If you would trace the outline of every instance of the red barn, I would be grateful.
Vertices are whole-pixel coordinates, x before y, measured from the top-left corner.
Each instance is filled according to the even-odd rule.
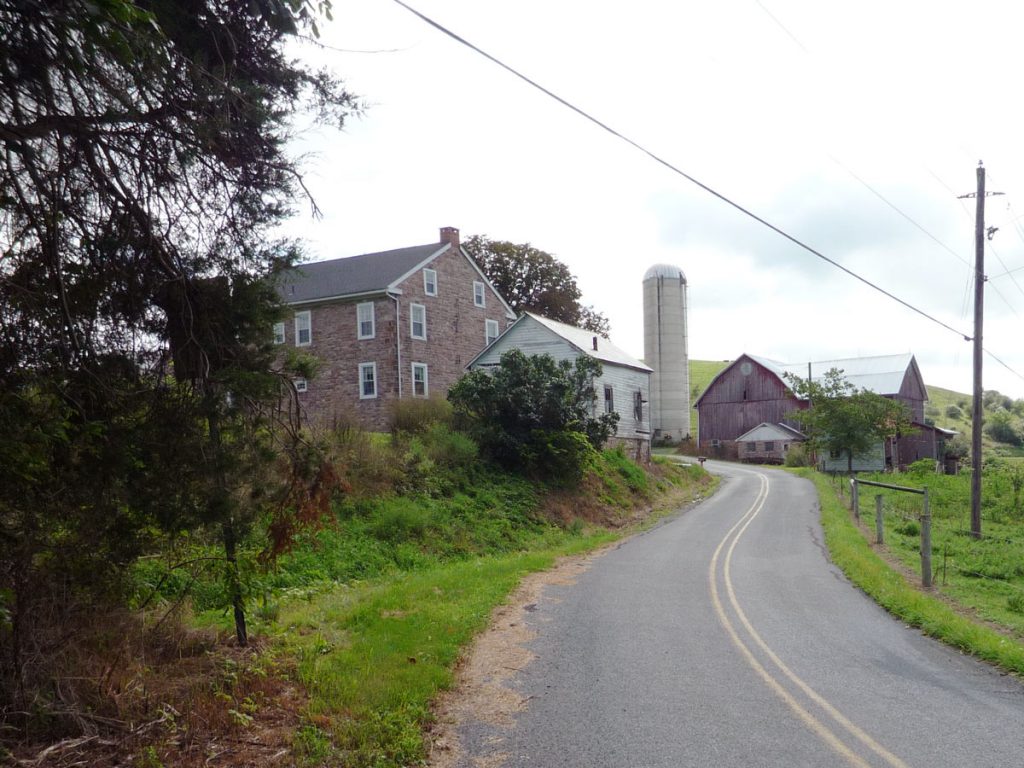
[[[920,458],[932,458],[943,455],[943,441],[950,433],[924,424],[924,404],[927,399],[927,390],[914,356],[905,354],[788,364],[744,354],[720,372],[711,382],[695,403],[698,414],[698,446],[701,453],[722,458],[739,458],[737,438],[763,423],[798,426],[792,416],[794,411],[808,407],[807,402],[797,399],[790,389],[785,378],[787,374],[818,379],[831,369],[839,369],[850,384],[902,402],[908,407],[916,433],[902,437],[894,445],[888,444],[875,456],[864,458],[869,463],[857,469],[883,469],[887,466],[901,466]]]

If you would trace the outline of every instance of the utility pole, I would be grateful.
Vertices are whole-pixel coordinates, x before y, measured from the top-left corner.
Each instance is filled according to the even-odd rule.
[[[971,524],[971,536],[977,539],[981,538],[982,443],[983,409],[982,367],[983,359],[983,318],[984,284],[987,278],[984,273],[984,252],[985,232],[984,219],[985,199],[987,195],[998,195],[1003,193],[985,193],[985,169],[980,160],[977,171],[977,191],[960,198],[976,197],[975,258],[975,288],[974,311],[972,431]]]

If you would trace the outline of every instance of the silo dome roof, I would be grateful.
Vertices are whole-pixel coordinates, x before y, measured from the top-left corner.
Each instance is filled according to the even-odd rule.
[[[653,278],[659,278],[680,279],[685,285],[686,277],[682,270],[678,267],[667,264],[656,264],[649,268],[645,274],[643,280],[646,281]]]

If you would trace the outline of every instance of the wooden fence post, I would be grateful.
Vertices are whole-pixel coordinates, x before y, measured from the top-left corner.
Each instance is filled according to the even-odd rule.
[[[875,514],[876,532],[876,543],[880,545],[884,543],[883,516],[883,496],[879,493],[875,498],[876,516]]]
[[[851,478],[851,501],[854,518],[858,523],[860,519],[859,506],[859,490],[856,478]]]
[[[926,589],[930,589],[932,585],[932,554],[931,531],[931,517],[928,490],[926,486],[923,490],[923,511],[921,521],[921,554],[922,586]]]

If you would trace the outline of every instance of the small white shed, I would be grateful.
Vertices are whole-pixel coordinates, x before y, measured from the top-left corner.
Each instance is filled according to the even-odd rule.
[[[771,423],[763,422],[735,439],[740,460],[746,462],[769,463],[783,464],[792,445],[803,442],[807,439],[801,432],[783,423]]]
[[[575,327],[527,312],[520,317],[467,365],[467,369],[485,369],[499,366],[501,354],[511,349],[518,349],[527,355],[547,354],[556,360],[574,360],[583,353],[602,362],[603,374],[595,382],[596,399],[594,404],[595,414],[602,412],[617,412],[620,418],[612,443],[623,445],[636,460],[648,461],[650,457],[650,414],[649,405],[651,368],[618,348],[607,339],[590,331]]]

